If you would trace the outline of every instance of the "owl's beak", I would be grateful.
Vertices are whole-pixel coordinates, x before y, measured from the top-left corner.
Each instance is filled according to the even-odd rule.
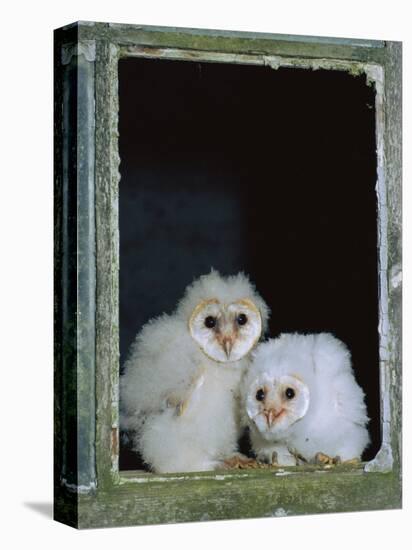
[[[273,408],[270,409],[264,412],[268,426],[269,427],[271,427],[274,422],[285,412],[283,408],[278,411]]]
[[[227,359],[229,359],[233,346],[233,342],[231,338],[224,338],[222,341],[222,346],[226,355]]]

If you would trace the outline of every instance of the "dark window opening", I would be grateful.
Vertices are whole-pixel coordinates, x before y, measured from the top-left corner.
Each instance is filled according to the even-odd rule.
[[[362,458],[370,461],[380,448],[377,211],[374,88],[367,85],[365,75],[355,76],[339,71],[292,69],[255,66],[122,58],[119,65],[120,232],[120,364],[124,363],[130,344],[144,323],[164,312],[172,312],[188,283],[213,267],[225,274],[246,272],[272,310],[269,334],[272,338],[282,332],[332,332],[349,346],[357,380],[365,392],[372,442]],[[137,469],[143,467],[134,453],[123,446],[120,451],[120,469]]]

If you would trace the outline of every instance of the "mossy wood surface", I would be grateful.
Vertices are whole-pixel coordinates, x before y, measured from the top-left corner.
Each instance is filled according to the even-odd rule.
[[[237,518],[270,517],[297,514],[396,508],[401,506],[401,155],[401,44],[391,42],[162,28],[83,22],[64,27],[55,32],[55,519],[82,528]],[[345,70],[355,74],[363,71],[382,87],[377,105],[381,144],[377,190],[379,201],[381,300],[381,362],[380,367],[383,445],[377,459],[359,468],[306,469],[262,470],[155,476],[118,471],[118,389],[119,367],[118,325],[118,195],[119,185],[117,64],[120,57],[135,55],[224,62],[268,64],[274,69],[281,65],[312,69]]]
[[[80,495],[78,502],[78,527],[85,528],[198,521],[225,519],[276,517],[304,514],[374,510],[397,508],[401,506],[398,480],[396,473],[365,473],[361,469],[344,472],[334,471],[283,473],[277,476],[273,472],[262,471],[224,475],[187,474],[170,479],[166,477],[160,480],[141,479],[126,482],[92,496]]]

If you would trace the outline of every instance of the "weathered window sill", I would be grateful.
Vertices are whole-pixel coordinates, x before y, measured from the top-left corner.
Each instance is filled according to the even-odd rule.
[[[108,526],[118,526],[227,519],[291,516],[291,515],[388,509],[401,508],[400,489],[396,472],[382,473],[366,473],[361,465],[357,467],[340,466],[328,469],[314,467],[211,473],[170,474],[159,476],[154,474],[129,472],[121,475],[120,483],[95,495],[79,495],[78,500],[78,527],[85,528]]]

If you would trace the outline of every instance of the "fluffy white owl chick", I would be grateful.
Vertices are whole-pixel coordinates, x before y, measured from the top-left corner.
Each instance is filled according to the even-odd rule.
[[[244,274],[224,278],[212,269],[210,274],[201,277],[188,287],[175,312],[152,320],[143,327],[132,346],[120,384],[121,428],[129,433],[134,448],[154,472],[178,472],[201,471],[219,468],[237,451],[241,415],[239,390],[242,377],[250,362],[250,354],[266,327],[269,312],[267,306]]]
[[[249,426],[252,446],[258,460],[281,465],[296,465],[296,455],[311,463],[319,453],[332,457],[338,456],[343,461],[359,458],[370,441],[366,426],[368,421],[363,391],[356,382],[352,371],[350,353],[343,343],[328,333],[307,335],[283,334],[278,338],[259,345],[254,354],[253,363],[245,379],[243,387],[243,400]]]

